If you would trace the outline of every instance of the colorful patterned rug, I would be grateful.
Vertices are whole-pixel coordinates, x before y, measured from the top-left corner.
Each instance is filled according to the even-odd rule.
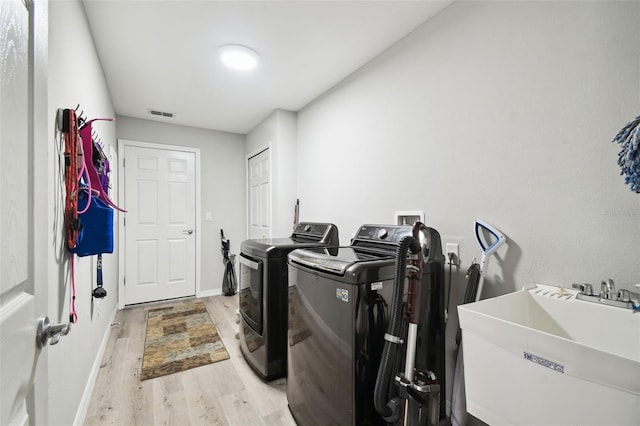
[[[229,356],[203,302],[194,302],[161,308],[149,309],[148,314],[144,353],[140,381],[171,374],[193,368],[228,359]]]

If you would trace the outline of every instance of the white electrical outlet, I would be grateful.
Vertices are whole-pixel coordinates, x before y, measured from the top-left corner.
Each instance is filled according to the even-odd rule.
[[[455,243],[447,243],[446,246],[446,263],[449,264],[450,254],[454,255],[453,256],[451,260],[451,263],[455,265],[459,265],[460,261],[459,254],[459,245]]]

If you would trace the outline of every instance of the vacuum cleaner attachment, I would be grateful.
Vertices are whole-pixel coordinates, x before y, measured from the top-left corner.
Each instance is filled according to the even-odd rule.
[[[235,255],[230,254],[230,241],[224,235],[223,229],[220,229],[221,249],[223,257],[223,263],[225,266],[225,270],[223,276],[222,290],[224,295],[229,296],[235,295],[237,290],[237,282],[235,270]]]
[[[444,407],[440,403],[440,389],[444,387],[444,305],[443,274],[444,259],[438,232],[417,221],[413,228],[413,235],[403,238],[397,250],[396,271],[389,323],[374,392],[374,402],[376,410],[389,423],[396,423],[402,419],[405,425],[418,426],[437,425],[444,414]],[[408,269],[408,288],[406,304],[403,300],[406,273]],[[399,371],[402,365],[400,358],[404,354],[404,372]],[[426,281],[422,282],[423,273],[426,273]]]

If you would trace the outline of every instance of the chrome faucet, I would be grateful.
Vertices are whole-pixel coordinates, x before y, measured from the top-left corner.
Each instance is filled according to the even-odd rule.
[[[602,304],[610,306],[620,307],[640,311],[640,294],[626,289],[617,290],[612,279],[603,279],[601,282],[601,289],[599,294],[594,294],[592,285],[587,283],[577,284],[572,284],[572,287],[579,290],[575,297],[580,300]],[[640,284],[635,286],[640,288]]]
[[[618,294],[616,291],[615,285],[612,279],[606,279],[601,282],[601,290],[600,297],[604,299],[613,300],[618,300]]]

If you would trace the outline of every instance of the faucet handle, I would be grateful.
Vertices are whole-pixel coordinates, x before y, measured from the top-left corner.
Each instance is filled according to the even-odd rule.
[[[593,293],[593,289],[591,284],[587,283],[582,283],[578,284],[572,284],[572,288],[579,289],[581,293],[583,293],[587,295],[592,295]]]
[[[623,302],[627,302],[631,301],[631,294],[629,290],[625,289],[619,289],[617,295],[619,300]]]

